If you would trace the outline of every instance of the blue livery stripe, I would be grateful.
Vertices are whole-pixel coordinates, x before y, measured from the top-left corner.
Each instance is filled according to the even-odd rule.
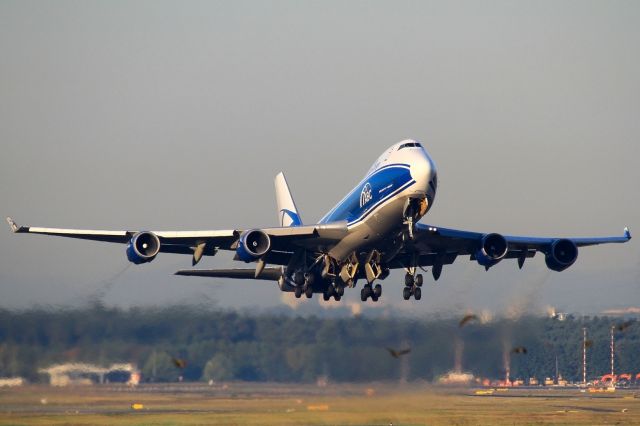
[[[381,167],[362,180],[347,196],[326,215],[320,221],[320,223],[326,223],[345,220],[351,225],[361,220],[373,211],[377,206],[386,201],[411,185],[416,182],[411,175],[409,165],[397,163]]]

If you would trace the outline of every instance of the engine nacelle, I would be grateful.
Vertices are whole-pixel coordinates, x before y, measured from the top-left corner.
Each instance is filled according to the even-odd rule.
[[[242,261],[249,262],[256,260],[266,254],[271,249],[271,244],[269,235],[263,231],[259,230],[247,230],[240,237],[238,246],[236,250],[237,257]]]
[[[578,248],[574,242],[568,239],[558,239],[551,244],[550,249],[547,253],[545,258],[545,262],[548,268],[555,271],[560,272],[571,266],[576,260],[578,256]]]
[[[140,264],[150,262],[154,259],[159,252],[161,244],[158,236],[151,232],[145,231],[135,234],[129,243],[126,250],[127,257],[129,261],[135,264]]]
[[[502,235],[495,233],[491,233],[483,236],[481,240],[479,248],[475,255],[476,260],[479,264],[487,268],[496,264],[507,254],[508,248],[508,244],[506,240]]]

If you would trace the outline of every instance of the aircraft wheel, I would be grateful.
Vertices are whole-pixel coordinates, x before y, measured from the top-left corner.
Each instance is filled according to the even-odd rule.
[[[313,293],[313,288],[310,286],[308,286],[305,290],[305,295],[309,300],[312,297]]]
[[[301,287],[295,287],[294,292],[296,298],[300,298],[302,294],[302,290]]]
[[[377,284],[374,289],[372,294],[376,296],[376,299],[380,297],[382,293],[382,286],[379,284]]]
[[[405,287],[403,290],[403,296],[404,300],[409,300],[411,296],[411,289],[409,287]]]
[[[336,292],[339,296],[343,296],[344,294],[344,286],[337,286],[336,288]]]
[[[361,301],[365,302],[367,300],[368,296],[366,291],[365,288],[362,288],[361,291]]]
[[[327,292],[324,292],[323,295],[323,300],[325,301],[329,301],[330,297],[331,299],[331,294]]]
[[[305,273],[307,274],[304,274],[304,282],[306,286],[313,286],[314,282],[314,275],[309,273]]]
[[[421,287],[423,283],[423,276],[422,274],[418,274],[415,279],[415,284],[417,287]]]
[[[413,275],[407,273],[406,275],[405,273],[405,286],[409,287],[413,286],[414,282],[414,278]]]
[[[295,284],[299,286],[303,284],[305,280],[304,278],[304,274],[301,272],[295,272],[293,275],[293,280]]]
[[[373,302],[377,302],[378,300],[378,295],[377,297],[374,293],[373,295],[372,293],[371,298]]]
[[[334,296],[333,296],[335,300],[336,301],[340,301],[342,296],[339,294],[334,294]]]
[[[420,287],[416,287],[414,290],[414,296],[415,300],[420,300],[421,298],[421,289]]]

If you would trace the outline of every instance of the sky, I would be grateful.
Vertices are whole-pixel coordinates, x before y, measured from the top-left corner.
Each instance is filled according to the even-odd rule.
[[[273,176],[284,170],[305,223],[317,221],[360,180],[376,158],[390,145],[405,138],[420,139],[438,166],[439,189],[434,206],[421,222],[483,232],[540,236],[620,236],[625,225],[640,233],[640,167],[640,3],[634,1],[346,2],[255,1],[186,2],[2,1],[0,7],[0,211],[23,225],[71,228],[179,230],[244,228],[276,225]],[[40,236],[12,235],[7,227],[0,229],[0,307],[81,305],[93,300],[119,306],[201,303],[246,310],[286,306],[334,307],[317,299],[295,302],[291,294],[280,294],[275,283],[175,277],[172,272],[191,266],[188,256],[162,254],[148,265],[128,265],[123,246]],[[640,306],[640,244],[636,238],[628,244],[583,248],[576,264],[563,273],[548,272],[540,253],[519,272],[515,261],[504,261],[488,271],[462,257],[445,269],[438,283],[426,278],[422,301],[402,302],[402,272],[396,272],[383,282],[383,299],[376,306],[382,311],[414,315],[455,311],[542,312],[549,305],[568,312],[589,313]],[[230,253],[202,260],[204,268],[233,266]],[[348,290],[342,305],[359,310],[359,291]]]

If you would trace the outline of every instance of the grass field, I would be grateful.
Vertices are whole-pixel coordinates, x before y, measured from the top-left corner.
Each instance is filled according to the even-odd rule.
[[[487,395],[476,395],[474,389],[432,387],[427,385],[411,385],[401,386],[379,383],[364,385],[331,385],[324,388],[299,385],[231,383],[227,385],[144,385],[135,389],[107,385],[84,387],[54,388],[46,386],[30,386],[0,389],[0,425],[115,425],[201,425],[206,424],[251,425],[271,424],[286,425],[310,424],[349,425],[403,425],[426,424],[430,425],[523,424],[640,424],[640,396],[631,391],[618,391],[612,394],[587,394],[575,389],[511,389]],[[142,404],[137,411],[132,408],[132,404]]]

